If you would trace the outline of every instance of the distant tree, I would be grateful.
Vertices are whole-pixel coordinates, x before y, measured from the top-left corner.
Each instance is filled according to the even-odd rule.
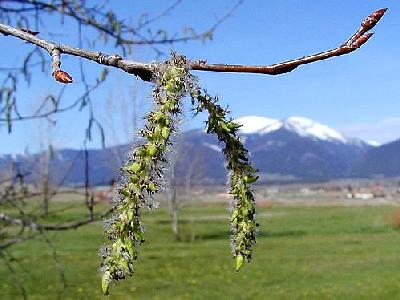
[[[182,207],[189,202],[192,197],[192,190],[194,181],[199,180],[204,174],[204,167],[202,163],[203,156],[201,152],[194,157],[190,157],[188,161],[183,161],[182,158],[186,157],[190,154],[192,149],[188,149],[189,146],[182,143],[182,137],[178,137],[176,149],[177,149],[173,159],[172,159],[170,171],[167,173],[169,180],[167,196],[167,204],[171,219],[171,227],[174,238],[177,240],[181,239],[179,228],[179,214]],[[185,169],[183,174],[178,175],[178,164],[185,164]],[[178,182],[178,176],[180,180]]]
[[[43,54],[40,48],[22,47],[20,54],[27,50],[19,65],[0,65],[0,130],[5,128],[11,133],[18,122],[42,119],[53,124],[57,116],[73,110],[87,112],[87,123],[82,125],[85,135],[82,145],[82,151],[65,170],[57,170],[57,179],[49,175],[49,163],[51,151],[43,150],[41,154],[33,156],[39,160],[30,162],[20,170],[17,156],[9,166],[0,161],[0,256],[11,271],[12,265],[6,252],[11,246],[42,234],[43,240],[51,242],[45,236],[47,231],[62,231],[79,227],[104,218],[111,210],[98,213],[94,213],[95,193],[90,187],[89,156],[87,146],[97,132],[104,148],[106,136],[104,126],[108,125],[95,112],[94,107],[98,108],[98,99],[94,105],[93,94],[109,80],[108,69],[104,68],[93,78],[84,71],[83,59],[79,59],[79,82],[73,88],[78,91],[81,86],[82,93],[75,100],[70,98],[64,86],[59,93],[41,96],[37,95],[42,101],[36,104],[30,100],[27,109],[19,97],[19,91],[44,79],[53,61]],[[226,14],[219,18],[207,28],[200,32],[193,28],[184,24],[181,33],[167,31],[157,25],[160,20],[167,18],[182,4],[183,0],[175,0],[153,15],[146,12],[137,15],[137,19],[122,19],[117,16],[114,4],[107,1],[78,1],[51,0],[47,1],[37,0],[0,0],[0,22],[16,28],[32,36],[43,35],[50,37],[68,36],[77,46],[92,48],[99,47],[112,48],[126,56],[141,47],[147,47],[153,51],[156,58],[165,55],[161,46],[194,41],[205,42],[212,39],[215,31],[235,10],[243,1],[238,0]],[[51,198],[64,193],[81,195],[88,210],[88,219],[76,220],[66,224],[49,224],[50,218],[43,225],[40,221],[40,214],[34,213],[24,204],[38,198],[43,199],[43,208],[46,214]],[[76,162],[84,161],[84,192],[61,188]],[[68,82],[72,80],[65,72],[51,72],[61,81]],[[114,158],[120,163],[115,165],[116,170],[120,166],[126,154],[115,153]],[[25,182],[26,178],[38,184],[34,190]],[[23,282],[17,284],[25,298]],[[134,112],[132,123],[137,125]],[[116,142],[111,134],[108,139]],[[131,132],[137,127],[133,128],[125,128]],[[22,231],[15,231],[19,226]]]
[[[337,48],[281,63],[260,66],[211,64],[203,60],[189,61],[185,56],[173,53],[169,60],[162,62],[144,63],[125,59],[119,54],[107,54],[59,44],[39,37],[37,26],[42,23],[41,13],[57,13],[64,17],[77,21],[80,27],[89,27],[99,33],[99,37],[105,42],[113,40],[124,56],[133,44],[146,43],[150,45],[208,38],[219,22],[205,33],[176,38],[170,38],[164,31],[144,38],[138,29],[118,20],[113,12],[104,10],[104,6],[91,7],[84,1],[8,1],[0,2],[0,19],[12,25],[0,24],[0,33],[7,36],[12,36],[37,46],[20,70],[26,80],[30,81],[29,67],[32,63],[30,59],[34,54],[40,57],[44,68],[46,68],[46,59],[41,49],[45,50],[51,58],[51,73],[55,80],[61,83],[70,84],[74,82],[73,77],[60,67],[62,55],[70,55],[118,69],[152,83],[153,88],[152,95],[154,106],[147,116],[147,123],[140,133],[144,142],[132,150],[128,160],[122,168],[124,174],[116,189],[117,196],[112,211],[112,216],[107,223],[106,234],[109,242],[101,248],[102,262],[102,287],[105,294],[109,293],[110,284],[133,274],[133,263],[137,258],[138,245],[144,242],[143,228],[140,218],[142,207],[154,208],[153,195],[161,190],[164,179],[164,170],[168,162],[164,153],[172,146],[171,136],[176,130],[176,120],[181,112],[180,104],[183,97],[188,96],[196,113],[204,112],[208,113],[207,132],[214,135],[225,145],[223,150],[230,175],[230,192],[233,198],[231,210],[232,242],[232,252],[236,265],[236,270],[240,270],[245,260],[250,260],[256,236],[255,203],[251,185],[257,180],[256,171],[250,164],[247,151],[237,134],[240,126],[230,119],[227,111],[218,104],[218,99],[211,96],[201,88],[195,76],[190,73],[191,70],[215,72],[242,72],[275,75],[290,72],[301,65],[351,53],[366,43],[372,35],[370,31],[384,15],[386,9],[378,10],[366,18],[354,35]],[[9,74],[2,89],[0,103],[4,106],[0,113],[11,132],[13,121],[46,116],[62,111],[57,97],[50,97],[47,101],[54,103],[54,110],[29,116],[19,116],[14,93],[17,85],[16,76]],[[81,78],[85,85],[85,94],[76,102],[91,107],[90,92],[97,87],[105,80],[107,72],[102,72],[93,86],[87,83],[83,69],[81,67]],[[61,229],[56,226],[44,226],[31,221],[27,223],[2,213],[0,219],[7,224],[28,224],[41,231]],[[93,126],[103,130],[91,111],[87,133],[88,139]],[[139,22],[138,28],[143,29],[159,16]],[[33,29],[24,14],[31,14],[35,21]],[[77,227],[90,221],[83,221],[69,226]]]

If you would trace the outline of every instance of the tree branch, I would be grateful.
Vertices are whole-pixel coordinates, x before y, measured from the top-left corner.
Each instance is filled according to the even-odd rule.
[[[63,231],[71,229],[76,229],[82,226],[101,220],[110,214],[114,210],[111,208],[104,212],[91,218],[81,220],[70,223],[62,224],[41,224],[37,223],[31,219],[25,219],[13,217],[0,212],[0,222],[10,225],[18,225],[24,228],[28,228],[32,230],[53,231]]]
[[[244,65],[211,64],[204,61],[196,61],[191,64],[191,68],[194,70],[220,72],[236,72],[255,73],[271,75],[276,75],[290,72],[297,68],[298,66],[312,63],[318,61],[325,60],[332,57],[344,55],[352,52],[358,49],[372,37],[373,33],[366,33],[376,25],[383,16],[387,10],[387,8],[378,10],[370,15],[361,23],[361,26],[358,30],[347,42],[336,48],[326,51],[292,60],[271,65],[252,66]]]
[[[191,63],[190,68],[194,70],[202,71],[223,72],[255,73],[271,75],[276,75],[290,72],[299,66],[327,59],[333,57],[340,56],[351,53],[359,48],[369,40],[374,33],[368,33],[379,21],[383,16],[387,10],[386,8],[378,10],[367,17],[361,24],[361,26],[357,31],[347,42],[336,48],[315,54],[284,62],[271,65],[252,66],[246,65],[210,64],[201,60]],[[115,67],[120,69],[130,74],[133,74],[145,81],[150,81],[153,73],[154,64],[149,63],[145,63],[124,59],[118,54],[111,55],[73,47],[66,45],[60,45],[56,43],[42,39],[28,32],[4,24],[0,24],[0,32],[4,35],[10,35],[36,45],[46,50],[53,59],[54,63],[54,53],[67,54],[87,59],[103,65]]]
[[[3,260],[5,265],[8,269],[12,276],[14,280],[15,285],[18,287],[21,292],[23,299],[28,299],[27,293],[24,287],[21,282],[20,278],[17,276],[17,272],[14,269],[11,263],[9,258],[5,255],[5,253],[0,251],[0,256]],[[0,248],[1,250],[1,246]]]
[[[38,46],[44,49],[52,56],[54,49],[58,49],[61,54],[67,54],[87,59],[103,65],[116,67],[123,70],[128,73],[136,75],[145,81],[150,81],[152,74],[152,64],[133,61],[123,59],[119,54],[109,55],[84,49],[76,48],[66,45],[62,45],[42,39],[29,33],[13,27],[4,24],[0,24],[0,33],[13,36]]]
[[[215,21],[211,27],[199,33],[192,31],[188,34],[181,36],[159,36],[158,33],[154,35],[150,32],[149,38],[141,34],[140,30],[144,28],[165,16],[177,7],[182,1],[178,0],[159,14],[141,23],[136,27],[127,26],[124,21],[117,19],[114,14],[105,11],[95,6],[83,5],[78,8],[72,1],[59,1],[59,3],[52,1],[26,0],[2,0],[0,3],[5,4],[9,3],[12,8],[8,7],[0,6],[0,11],[2,10],[7,13],[13,13],[17,14],[41,10],[51,12],[57,12],[63,16],[67,16],[84,25],[95,29],[99,32],[115,39],[117,45],[121,46],[130,45],[146,45],[153,46],[153,50],[160,52],[154,45],[162,45],[195,40],[202,40],[211,39],[213,32],[225,21],[230,17],[233,13],[243,2],[243,0],[238,0],[228,12],[223,16]],[[132,39],[126,36],[128,34],[139,39]],[[16,9],[15,5],[23,6]],[[101,17],[104,21],[100,21]]]

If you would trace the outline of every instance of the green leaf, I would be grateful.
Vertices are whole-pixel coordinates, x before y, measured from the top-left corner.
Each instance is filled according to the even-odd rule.
[[[131,256],[131,257],[135,259],[136,257],[136,256],[133,243],[131,240],[127,240],[125,244],[126,247],[128,251]]]
[[[240,270],[244,263],[244,258],[242,254],[238,254],[236,257],[236,271],[239,271]]]
[[[111,275],[109,271],[105,271],[102,277],[102,291],[104,295],[109,295],[110,276]]]
[[[157,152],[157,147],[153,144],[149,144],[147,150],[150,156],[155,156]]]
[[[139,182],[140,178],[136,175],[133,175],[129,177],[130,182],[135,183]]]
[[[148,190],[154,192],[158,189],[157,188],[156,185],[152,182],[151,181],[148,185]]]
[[[164,127],[162,130],[162,134],[161,132],[163,138],[166,139],[169,137],[170,133],[170,129],[168,127]]]
[[[228,132],[229,134],[230,130],[226,124],[222,122],[221,121],[221,126],[220,124],[221,129],[222,129],[227,132]]]
[[[137,162],[135,162],[131,163],[131,164],[127,166],[127,170],[129,170],[135,173],[139,171],[140,169],[141,171],[141,164]]]
[[[175,87],[174,83],[170,82],[168,82],[165,86],[166,90],[169,92],[173,93],[175,91]]]
[[[259,177],[260,176],[245,176],[245,179],[246,183],[251,184],[257,181]]]
[[[240,128],[241,126],[242,128],[242,125],[234,122],[230,122],[229,121],[228,126],[230,129],[235,131],[236,130]]]

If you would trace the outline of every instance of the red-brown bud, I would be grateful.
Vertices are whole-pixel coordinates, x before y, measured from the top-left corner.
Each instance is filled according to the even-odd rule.
[[[371,17],[372,17],[378,21],[381,19],[388,9],[389,8],[382,8],[384,9],[380,9],[376,11],[372,14],[371,13]]]
[[[30,29],[20,28],[20,30],[24,32],[35,36],[39,34],[41,32],[34,31],[28,30]]]
[[[368,31],[374,27],[376,25],[386,12],[388,8],[384,8],[376,11],[370,15],[361,23],[361,27],[362,27],[364,32]]]
[[[72,77],[66,72],[62,70],[56,70],[53,74],[53,75],[56,80],[57,81],[66,84],[73,83],[74,81]]]
[[[356,40],[352,45],[353,47],[358,48],[359,48],[364,44],[372,37],[374,33],[367,33],[363,35]]]

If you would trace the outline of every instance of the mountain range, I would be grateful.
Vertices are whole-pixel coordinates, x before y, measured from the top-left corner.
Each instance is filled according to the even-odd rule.
[[[391,177],[400,176],[400,140],[383,145],[345,136],[330,127],[309,119],[301,117],[291,117],[284,120],[279,120],[255,116],[247,116],[235,120],[242,125],[240,134],[249,152],[252,163],[259,171],[261,182],[323,181],[340,178],[355,177],[372,177],[376,175]],[[227,178],[222,151],[223,145],[219,144],[214,136],[206,134],[204,130],[189,130],[176,137],[178,148],[175,152],[169,154],[169,158],[174,162],[176,178],[182,184],[224,184]],[[94,185],[106,184],[112,178],[118,177],[118,168],[123,164],[131,145],[122,145],[103,149],[88,150],[90,183]],[[84,181],[84,152],[77,150],[58,150],[53,152],[49,166],[51,177],[54,183],[66,185],[82,185]],[[13,159],[19,168],[30,174],[28,178],[34,179],[42,174],[39,162],[44,157],[43,153],[34,155],[0,156],[0,170],[6,170]]]
[[[278,120],[254,116],[248,116],[235,120],[242,125],[241,135],[249,152],[253,164],[260,170],[261,180],[267,181],[322,181],[332,179],[351,176],[353,164],[362,158],[364,154],[375,146],[358,139],[346,137],[329,127],[309,119],[294,116],[284,120]],[[206,134],[200,130],[193,130],[183,134],[184,147],[187,153],[184,157],[197,157],[200,166],[209,172],[203,173],[214,174],[214,181],[223,182],[225,178],[224,173],[223,158],[220,146],[214,137]],[[183,173],[186,163],[182,166],[179,174]]]

